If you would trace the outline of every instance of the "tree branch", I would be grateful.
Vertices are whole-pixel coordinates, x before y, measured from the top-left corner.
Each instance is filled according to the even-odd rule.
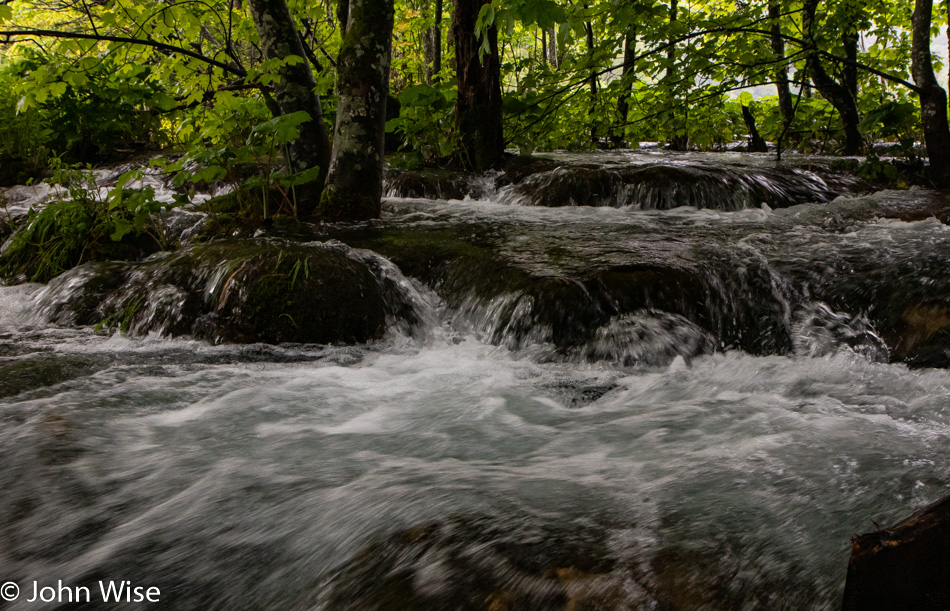
[[[191,50],[151,40],[107,35],[100,35],[39,29],[18,29],[12,30],[0,31],[0,36],[6,38],[0,44],[10,44],[16,42],[12,37],[27,36],[90,40],[148,46],[167,52],[181,54],[203,62],[229,73],[239,76],[246,76],[246,72],[240,68],[223,63]]]

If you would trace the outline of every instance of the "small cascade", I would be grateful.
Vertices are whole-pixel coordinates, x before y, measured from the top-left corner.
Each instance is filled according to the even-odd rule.
[[[584,362],[599,362],[604,361],[626,367],[641,365],[652,366],[667,366],[678,357],[685,359],[687,363],[693,358],[705,354],[711,354],[715,351],[717,343],[714,337],[684,317],[659,311],[643,310],[612,318],[609,323],[595,330],[591,340],[572,351],[573,360]]]
[[[684,206],[696,208],[734,211],[765,206],[774,209],[812,202],[828,202],[840,195],[868,192],[872,188],[863,180],[819,163],[809,163],[801,167],[762,162],[753,165],[707,160],[658,159],[656,155],[632,155],[623,159],[606,158],[598,163],[555,155],[551,157],[511,157],[504,171],[478,174],[439,169],[409,170],[390,170],[386,176],[384,192],[391,198],[413,198],[455,200],[468,198],[516,205],[553,207],[582,206],[666,210]]]
[[[474,199],[489,199],[494,191],[492,176],[438,169],[426,169],[417,171],[401,170],[391,170],[386,173],[383,187],[384,197],[395,198],[454,199],[463,199],[467,197]]]
[[[864,191],[868,188],[861,180],[842,176],[827,180],[814,171],[795,168],[758,168],[721,165],[689,164],[679,162],[604,166],[582,165],[567,165],[528,176],[522,181],[502,189],[498,195],[499,201],[521,205],[555,207],[568,206],[624,207],[647,210],[666,210],[682,206],[688,206],[701,209],[736,210],[766,206],[775,209],[808,202],[827,202],[842,194]]]
[[[852,316],[845,313],[835,312],[825,304],[821,303],[807,304],[797,313],[793,330],[794,351],[797,357],[815,357],[833,355],[842,352],[848,352],[861,356],[871,362],[888,362],[890,356],[886,344],[876,332],[865,315]]]
[[[245,240],[194,246],[171,254],[163,253],[140,262],[89,263],[73,269],[52,280],[37,296],[37,318],[61,325],[92,325],[118,329],[132,335],[192,336],[218,342],[314,343],[361,342],[380,338],[388,329],[411,335],[434,325],[434,299],[399,273],[397,268],[377,254],[354,249],[335,241],[298,244],[277,241]]]
[[[350,256],[364,263],[370,270],[380,286],[387,313],[387,326],[390,331],[420,339],[424,338],[428,332],[441,324],[439,319],[440,299],[432,290],[416,280],[408,278],[390,261],[381,255],[370,250],[350,248],[341,242],[331,241],[324,244],[332,244]]]

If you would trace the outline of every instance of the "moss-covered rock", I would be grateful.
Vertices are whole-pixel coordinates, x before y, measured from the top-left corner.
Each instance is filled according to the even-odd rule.
[[[389,318],[413,311],[403,303],[406,296],[394,293],[393,283],[376,276],[367,255],[337,243],[296,244],[284,242],[244,240],[197,245],[174,253],[135,263],[89,264],[54,279],[40,297],[41,308],[51,321],[62,324],[97,324],[135,334],[154,332],[170,335],[189,335],[217,342],[258,342],[359,343],[382,337]]]

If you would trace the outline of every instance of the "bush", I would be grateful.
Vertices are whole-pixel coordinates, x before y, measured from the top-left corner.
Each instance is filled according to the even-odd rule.
[[[0,256],[0,276],[12,281],[46,282],[65,271],[87,261],[137,259],[170,246],[160,212],[174,205],[155,201],[153,189],[130,189],[124,187],[135,175],[131,172],[123,175],[103,199],[91,171],[82,171],[73,166],[57,169],[53,181],[65,187],[67,198],[50,203],[41,209],[33,209],[21,227],[10,239]]]

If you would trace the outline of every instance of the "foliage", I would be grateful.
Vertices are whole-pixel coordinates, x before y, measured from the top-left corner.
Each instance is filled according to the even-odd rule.
[[[494,0],[482,8],[477,28],[499,27],[506,139],[523,151],[635,145],[640,141],[685,142],[700,149],[715,149],[746,136],[739,103],[751,107],[763,137],[806,150],[830,152],[842,141],[842,119],[809,79],[817,63],[836,80],[847,79],[847,41],[860,34],[857,102],[864,139],[895,142],[905,154],[914,154],[921,138],[920,117],[909,81],[910,13],[902,0],[822,1],[809,28],[801,0],[696,0],[673,7],[673,0]],[[234,186],[259,189],[269,213],[294,211],[294,177],[281,174],[283,150],[293,126],[272,124],[273,87],[281,62],[311,62],[320,95],[328,104],[324,117],[332,120],[334,66],[340,35],[333,2],[288,2],[309,50],[308,56],[263,60],[250,14],[244,3],[227,0],[170,3],[159,0],[114,0],[98,3],[23,0],[0,6],[0,28],[68,32],[89,38],[10,36],[0,48],[0,160],[12,181],[40,173],[47,157],[96,162],[144,145],[184,150],[196,180],[230,180],[235,166],[257,166],[258,177]],[[439,163],[457,151],[448,2],[437,17],[435,0],[398,0],[390,81],[403,111],[386,126],[427,163]],[[788,126],[780,114],[775,86],[776,68],[787,68],[796,117]],[[440,23],[441,74],[429,71],[435,24]],[[626,38],[634,39],[636,60],[623,75]],[[773,26],[783,39],[784,55],[776,55],[770,38]],[[935,37],[947,21],[943,12],[934,23]],[[770,5],[779,11],[777,21],[769,16]]]
[[[387,132],[397,132],[411,149],[419,152],[425,162],[434,163],[452,156],[458,146],[451,129],[454,124],[455,91],[453,87],[442,85],[435,87],[422,83],[407,88],[398,95],[401,110],[400,116],[387,122]]]
[[[77,166],[57,166],[52,181],[62,187],[61,198],[41,208],[31,210],[26,221],[10,240],[0,256],[0,276],[10,279],[25,277],[30,281],[45,282],[66,270],[88,261],[139,258],[154,251],[171,247],[162,214],[175,205],[155,201],[153,188],[135,189],[127,187],[136,176],[136,172],[128,172],[119,178],[116,186],[108,190],[100,188],[91,169],[81,169]]]
[[[288,172],[285,165],[280,167],[277,162],[284,154],[287,144],[299,137],[298,126],[311,118],[307,113],[299,112],[264,120],[247,130],[246,140],[236,143],[234,136],[242,132],[233,128],[230,132],[218,125],[207,131],[192,151],[173,163],[160,163],[166,171],[174,174],[173,184],[178,187],[191,187],[187,190],[192,193],[195,186],[224,182],[234,192],[256,191],[260,193],[261,219],[267,219],[269,215],[285,212],[297,218],[296,187],[317,180],[321,168],[315,167],[296,173]],[[224,140],[215,137],[225,132],[230,136]]]

